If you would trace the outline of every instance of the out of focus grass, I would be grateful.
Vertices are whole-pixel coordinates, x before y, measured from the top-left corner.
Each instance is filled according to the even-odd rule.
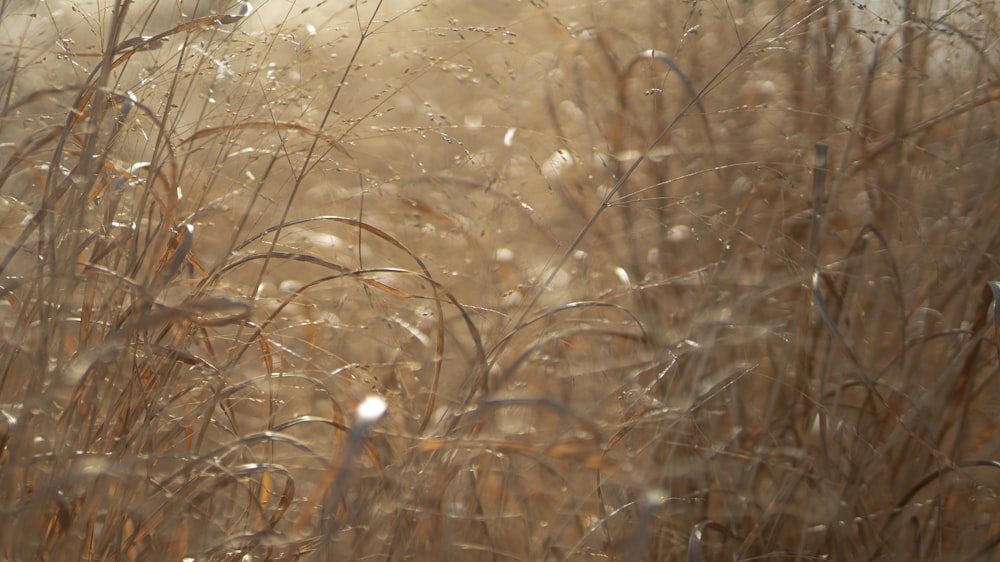
[[[998,338],[993,312],[1000,213],[996,5],[972,1],[804,2],[548,1],[210,4],[62,0],[44,3],[0,2],[0,548],[2,560],[994,560],[1000,543]],[[387,403],[385,416],[359,419],[358,405],[374,396]]]

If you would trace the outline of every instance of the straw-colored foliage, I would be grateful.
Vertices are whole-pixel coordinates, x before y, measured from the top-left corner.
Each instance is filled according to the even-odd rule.
[[[994,312],[1000,233],[998,12],[995,3],[966,0],[820,1],[419,0],[215,2],[54,0],[0,4],[0,560],[896,560],[995,560],[1000,550],[1000,385]]]

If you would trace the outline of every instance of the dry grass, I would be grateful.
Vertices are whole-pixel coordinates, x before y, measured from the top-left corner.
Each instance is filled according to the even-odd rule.
[[[0,5],[0,560],[995,560],[1000,549],[1000,379],[992,304],[997,296],[1000,189],[998,14],[993,3],[963,0],[686,2],[502,1],[269,2],[263,5],[63,0]],[[373,395],[389,406],[374,425],[356,407]]]

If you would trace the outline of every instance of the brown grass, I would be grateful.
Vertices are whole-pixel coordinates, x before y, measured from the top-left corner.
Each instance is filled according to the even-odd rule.
[[[608,1],[459,2],[455,0],[239,4],[60,0],[43,4],[0,2],[0,552],[1,560],[994,560],[1000,543],[1000,394],[997,295],[1000,194],[1000,64],[995,59],[998,15],[990,2]],[[374,395],[389,406],[375,424],[359,416],[358,405]]]

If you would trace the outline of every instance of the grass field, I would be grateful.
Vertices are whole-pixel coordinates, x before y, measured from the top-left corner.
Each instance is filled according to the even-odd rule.
[[[969,0],[816,1],[792,0],[275,1],[259,4],[160,0],[0,1],[0,561],[421,560],[813,560],[990,561],[1000,556],[1000,347],[993,303],[1000,295],[1000,58],[1000,6]]]

